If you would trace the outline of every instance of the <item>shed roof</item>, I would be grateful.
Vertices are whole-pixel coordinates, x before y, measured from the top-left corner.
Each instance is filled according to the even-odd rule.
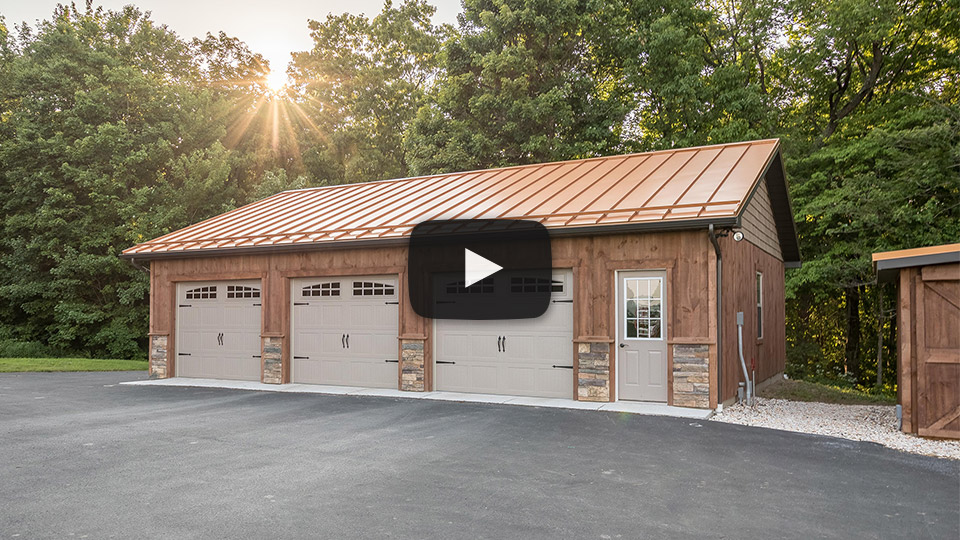
[[[286,191],[124,250],[123,256],[141,258],[216,254],[238,250],[314,248],[360,242],[369,245],[379,241],[405,241],[414,225],[427,220],[490,218],[529,219],[543,223],[552,233],[611,232],[622,230],[695,228],[711,223],[718,227],[739,225],[739,216],[767,170],[774,169],[777,186],[768,186],[778,219],[779,232],[786,261],[799,261],[799,250],[779,152],[779,139],[774,139],[575,160]]]
[[[873,264],[880,280],[886,281],[894,278],[899,269],[903,268],[960,262],[960,243],[956,243],[884,252],[879,252],[872,255]]]

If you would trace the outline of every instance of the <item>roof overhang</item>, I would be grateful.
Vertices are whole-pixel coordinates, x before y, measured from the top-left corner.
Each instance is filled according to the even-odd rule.
[[[778,144],[777,148],[745,202],[737,219],[738,225],[747,206],[761,185],[760,179],[766,178],[777,234],[781,249],[784,264],[785,268],[799,268],[802,264],[797,230],[781,152]]]
[[[384,239],[364,239],[250,247],[221,248],[216,250],[205,249],[163,252],[156,252],[121,254],[120,258],[135,261],[145,261],[162,259],[204,258],[211,257],[276,254],[283,253],[406,246],[409,242],[409,236]],[[712,224],[715,229],[732,229],[738,225],[738,220],[733,217],[710,219],[695,219],[667,222],[635,223],[616,225],[589,226],[548,229],[551,237],[556,238],[634,233],[644,233],[707,229]]]
[[[880,253],[873,254],[873,263],[878,276],[878,281],[887,282],[895,280],[898,275],[900,269],[905,268],[927,266],[942,264],[960,263],[960,244],[948,245]]]

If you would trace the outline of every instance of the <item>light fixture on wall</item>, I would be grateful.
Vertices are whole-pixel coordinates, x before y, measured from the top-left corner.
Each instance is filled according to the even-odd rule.
[[[744,236],[744,234],[740,231],[736,231],[733,235],[733,239],[737,242],[739,242],[743,240]]]

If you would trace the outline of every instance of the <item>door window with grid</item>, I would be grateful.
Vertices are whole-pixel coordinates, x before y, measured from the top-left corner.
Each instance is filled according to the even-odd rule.
[[[663,314],[662,310],[663,292],[662,278],[655,278],[631,278],[625,279],[624,298],[625,313],[623,318],[625,326],[625,336],[629,339],[663,339]]]

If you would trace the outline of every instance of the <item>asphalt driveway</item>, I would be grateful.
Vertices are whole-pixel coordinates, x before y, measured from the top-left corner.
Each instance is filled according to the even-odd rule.
[[[0,537],[179,538],[341,538],[364,537],[429,538],[960,538],[960,463],[901,453],[874,444],[709,422],[600,412],[382,398],[161,387],[119,386],[118,382],[143,377],[141,373],[0,374]]]

